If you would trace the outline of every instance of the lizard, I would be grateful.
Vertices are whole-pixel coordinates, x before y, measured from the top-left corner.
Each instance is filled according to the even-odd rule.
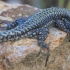
[[[56,21],[55,20],[61,19],[60,20],[60,22],[62,18],[66,18],[66,19],[70,20],[70,15],[69,10],[62,8],[58,8],[50,7],[52,8],[44,9],[43,9],[33,15],[27,20],[23,23],[25,24],[21,24],[21,25],[9,30],[0,32],[0,42],[9,41],[18,40],[25,37],[33,38],[37,39],[38,45],[40,46],[40,50],[38,56],[40,54],[42,47],[43,47],[47,48],[48,52],[47,53],[46,61],[45,65],[47,65],[47,62],[49,58],[50,54],[50,52],[49,47],[50,43],[47,44],[44,42],[47,37],[49,33],[49,27],[52,26],[56,25],[58,28],[68,33],[70,33],[70,28],[67,27],[69,26],[64,25],[66,24],[62,22],[62,23],[57,22],[59,23],[52,23]]]
[[[9,22],[5,23],[7,24],[5,28],[7,29],[5,30],[9,30],[21,25],[22,24],[24,24],[24,22],[27,21],[28,17],[25,21],[25,19],[23,17],[19,17],[19,18],[15,20],[13,22]],[[66,29],[70,29],[70,21],[65,18],[61,18],[63,19],[57,19],[55,22],[55,26],[54,27],[59,28],[62,27],[58,24],[63,23],[61,24],[65,25]]]

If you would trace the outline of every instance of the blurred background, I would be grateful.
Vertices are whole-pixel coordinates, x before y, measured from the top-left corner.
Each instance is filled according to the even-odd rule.
[[[62,7],[70,9],[70,0],[1,0],[9,3],[15,3],[24,4],[28,4],[32,6],[39,7],[37,8],[42,8],[53,7],[51,6],[56,7]]]

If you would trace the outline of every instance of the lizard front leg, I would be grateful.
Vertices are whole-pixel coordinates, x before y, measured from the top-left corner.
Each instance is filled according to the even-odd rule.
[[[39,56],[43,47],[46,48],[47,48],[48,52],[47,50],[47,54],[45,66],[47,65],[47,62],[49,58],[50,54],[50,52],[49,47],[50,43],[47,44],[43,41],[45,41],[49,33],[49,30],[46,28],[38,28],[40,29],[31,30],[31,31],[27,33],[27,35],[29,38],[33,38],[37,39],[38,46],[40,46],[40,48],[39,52],[37,56]]]

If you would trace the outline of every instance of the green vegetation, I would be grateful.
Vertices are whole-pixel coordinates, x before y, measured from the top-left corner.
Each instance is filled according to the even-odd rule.
[[[64,8],[62,7],[70,9],[70,0],[40,0],[41,8],[45,8],[54,6],[55,7],[59,7]]]

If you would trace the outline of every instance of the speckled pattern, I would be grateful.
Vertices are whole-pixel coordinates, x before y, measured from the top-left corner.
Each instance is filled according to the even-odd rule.
[[[52,8],[43,9],[41,10],[37,13],[33,15],[25,21],[20,20],[21,21],[20,22],[21,24],[19,25],[18,26],[19,22],[18,23],[18,24],[16,23],[15,24],[17,24],[16,26],[14,25],[15,27],[14,26],[12,30],[10,27],[10,30],[6,31],[0,32],[0,42],[9,41],[11,41],[21,39],[25,37],[34,38],[36,38],[38,42],[39,47],[40,45],[40,50],[38,56],[40,54],[42,47],[48,48],[47,49],[48,51],[46,60],[46,64],[47,66],[47,62],[49,57],[49,47],[50,43],[47,44],[45,43],[44,42],[47,37],[49,33],[49,26],[55,26],[64,31],[68,33],[70,33],[69,20],[70,22],[70,15],[69,10],[65,9],[66,8],[62,8],[50,7]],[[19,20],[19,18],[18,20],[16,21],[20,21]],[[53,23],[54,22],[56,23]]]
[[[14,28],[19,25],[23,24],[25,21],[26,20],[22,17],[20,18],[19,18],[12,22],[11,23],[9,22],[5,23],[7,24],[6,29],[9,30]]]

